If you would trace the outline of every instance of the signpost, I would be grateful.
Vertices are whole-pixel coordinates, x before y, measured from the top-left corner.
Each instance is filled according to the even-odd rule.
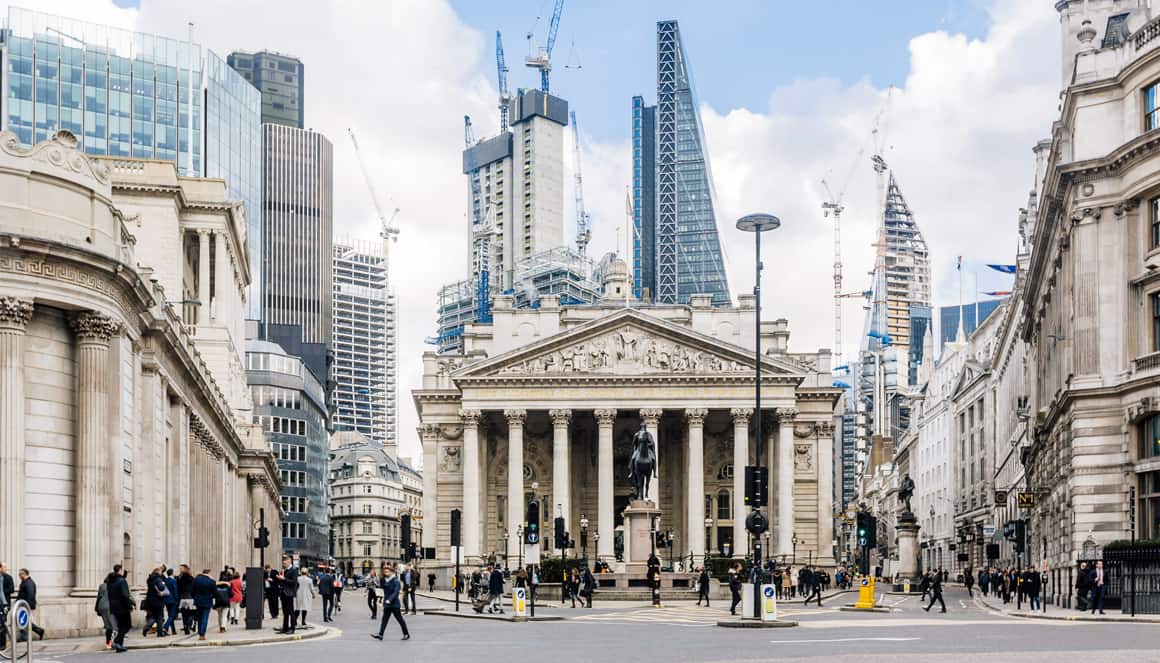
[[[762,601],[761,622],[777,621],[777,606],[775,589],[772,584],[763,584],[761,588],[762,594]]]
[[[1035,493],[1031,491],[1019,491],[1017,494],[1017,506],[1021,509],[1030,509],[1035,507]]]
[[[864,577],[861,581],[861,586],[859,592],[859,597],[854,607],[860,609],[869,609],[875,606],[875,577]]]
[[[527,589],[524,587],[516,587],[513,591],[513,614],[515,618],[527,618]]]
[[[23,600],[18,600],[13,604],[12,613],[12,625],[9,636],[12,658],[16,659],[23,658],[29,662],[33,659],[31,646],[32,636],[29,631],[32,625],[32,614],[28,603]],[[17,644],[22,636],[26,644],[25,654],[21,657],[17,653]]]

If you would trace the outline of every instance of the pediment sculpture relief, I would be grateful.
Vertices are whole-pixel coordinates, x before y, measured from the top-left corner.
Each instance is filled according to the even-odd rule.
[[[637,374],[660,373],[749,373],[752,369],[734,360],[723,358],[705,351],[649,334],[627,325],[618,330],[509,365],[499,370],[499,374],[529,375],[544,374]]]

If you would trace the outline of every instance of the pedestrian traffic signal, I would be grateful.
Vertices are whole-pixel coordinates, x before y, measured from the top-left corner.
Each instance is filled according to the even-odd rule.
[[[562,550],[567,548],[568,540],[568,535],[565,528],[566,526],[564,517],[556,517],[554,520],[554,548]]]
[[[400,517],[400,545],[403,550],[406,551],[410,549],[412,536],[411,531],[411,517],[409,514],[405,514]]]
[[[756,506],[761,506],[765,501],[765,497],[768,493],[768,470],[763,466],[746,466],[744,470],[745,489],[744,498],[744,504],[751,507]]]
[[[263,549],[269,546],[269,529],[265,527],[259,527],[258,534],[254,541],[254,548],[259,549]]]
[[[538,545],[540,541],[540,533],[539,528],[540,518],[539,501],[532,500],[528,504],[526,512],[526,520],[524,530],[524,543],[531,545]]]
[[[1025,521],[1021,519],[1014,522],[1015,537],[1014,544],[1014,552],[1017,554],[1021,554],[1025,552],[1026,532]]]
[[[461,513],[459,509],[453,509],[450,513],[450,525],[451,529],[450,534],[450,545],[454,547],[459,547],[461,544],[460,538],[461,522]]]

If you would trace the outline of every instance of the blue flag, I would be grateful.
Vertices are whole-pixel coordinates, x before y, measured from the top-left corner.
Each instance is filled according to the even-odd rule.
[[[1017,270],[1016,265],[988,264],[987,266],[999,272],[1010,274],[1014,274]]]

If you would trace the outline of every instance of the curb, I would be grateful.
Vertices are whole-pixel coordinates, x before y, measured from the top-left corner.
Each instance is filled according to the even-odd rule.
[[[515,623],[528,622],[564,621],[567,618],[560,616],[547,616],[525,617],[505,616],[470,614],[451,612],[433,612],[428,614],[435,616],[439,616],[455,618],[481,620]]]
[[[297,633],[291,636],[273,635],[244,640],[212,640],[200,641],[192,637],[188,640],[182,639],[169,642],[126,644],[126,649],[130,651],[158,650],[172,648],[187,648],[241,646],[264,644],[290,643],[323,637],[337,630],[327,627],[317,630],[311,630],[301,634]]]
[[[754,629],[775,628],[785,628],[798,626],[798,622],[794,621],[784,620],[763,621],[751,619],[744,619],[740,620],[720,621],[716,622],[716,626],[726,628]]]
[[[1083,616],[1084,612],[1077,615],[1065,615],[1047,614],[1040,612],[1025,612],[1013,611],[993,606],[979,597],[975,597],[976,604],[980,604],[987,609],[993,612],[997,612],[1005,616],[1018,618],[1076,622],[1101,623],[1160,624],[1160,618],[1156,617],[1144,616],[1133,617],[1129,616],[1093,617]]]
[[[850,612],[861,612],[884,613],[888,613],[892,612],[892,609],[887,607],[879,607],[877,606],[869,608],[859,608],[852,605],[848,605],[839,607],[839,611]]]

